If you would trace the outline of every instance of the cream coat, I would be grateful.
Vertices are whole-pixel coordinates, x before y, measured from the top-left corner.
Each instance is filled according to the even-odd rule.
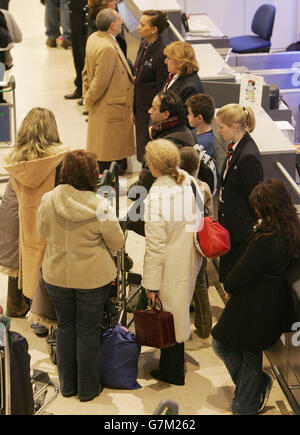
[[[143,280],[143,286],[147,289],[160,291],[160,297],[165,311],[170,311],[174,317],[176,339],[178,343],[188,340],[190,333],[190,318],[189,309],[195,286],[195,282],[202,263],[202,257],[196,252],[193,242],[193,235],[196,227],[195,200],[191,187],[191,177],[185,172],[186,178],[182,185],[177,185],[175,181],[168,176],[159,177],[152,186],[145,202],[145,225],[146,247],[144,259]],[[181,204],[186,204],[182,208]]]
[[[19,201],[19,218],[20,222],[19,237],[19,288],[22,288],[24,295],[32,300],[38,281],[39,272],[43,259],[46,244],[45,240],[41,237],[38,231],[36,222],[38,210],[42,196],[47,192],[53,189],[55,185],[55,178],[56,168],[62,160],[67,151],[67,147],[62,145],[55,147],[57,154],[47,157],[24,162],[4,167],[10,174],[10,181]]]
[[[42,268],[44,280],[50,284],[64,288],[87,289],[93,289],[106,285],[116,277],[116,266],[108,250],[115,251],[121,248],[124,242],[124,235],[121,229],[114,210],[108,201],[94,192],[80,191],[68,184],[57,186],[54,190],[43,196],[38,215],[38,228],[42,237],[46,239],[47,245]]]
[[[87,150],[96,153],[99,161],[109,161],[120,160],[135,154],[133,127],[130,121],[130,116],[133,111],[133,78],[127,62],[117,42],[106,32],[99,31],[92,34],[88,39],[86,49],[86,56],[84,69],[82,74],[83,82],[83,96],[89,111],[88,126]]]

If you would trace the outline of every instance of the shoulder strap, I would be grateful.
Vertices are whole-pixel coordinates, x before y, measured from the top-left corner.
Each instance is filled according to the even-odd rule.
[[[206,208],[204,203],[198,193],[198,191],[194,182],[191,179],[191,184],[192,190],[196,200],[196,204],[197,204],[199,210],[204,210],[204,216],[208,216],[208,212],[207,208]]]

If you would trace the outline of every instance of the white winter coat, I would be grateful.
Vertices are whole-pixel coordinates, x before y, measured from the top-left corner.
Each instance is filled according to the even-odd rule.
[[[180,186],[169,176],[158,177],[153,185],[145,202],[145,236],[146,246],[144,259],[143,280],[142,284],[148,290],[159,290],[164,310],[172,313],[174,317],[176,339],[178,343],[188,340],[190,333],[190,316],[189,309],[195,286],[195,282],[202,263],[202,258],[196,251],[193,244],[193,236],[196,222],[195,205],[195,199],[191,187],[191,177],[185,172],[186,178]],[[184,208],[180,206],[184,203]]]

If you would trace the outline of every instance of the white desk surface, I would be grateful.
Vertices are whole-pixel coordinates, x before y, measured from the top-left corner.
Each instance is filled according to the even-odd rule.
[[[199,77],[203,80],[225,80],[229,78],[234,78],[235,76],[231,74],[226,74],[224,71],[220,72],[225,65],[224,60],[217,51],[211,44],[193,44],[193,49],[195,50],[196,58],[198,62],[200,69],[198,73]],[[231,68],[227,64],[226,65],[230,70]]]
[[[225,36],[209,17],[205,14],[191,14],[191,15],[196,17],[202,25],[207,27],[209,30],[209,32],[204,32],[203,34],[199,33],[195,34],[187,32],[185,39],[189,41],[197,40],[202,39],[221,38],[225,37]]]
[[[256,116],[256,126],[254,130],[251,135],[257,144],[262,155],[263,154],[269,154],[294,153],[296,152],[295,145],[288,140],[288,139],[266,112],[262,109],[260,114]]]
[[[176,0],[133,0],[133,1],[136,5],[140,11],[150,10],[150,9],[166,11],[181,11],[182,9]]]
[[[193,44],[193,46],[200,69],[198,74],[201,79],[202,80],[215,78],[217,80],[231,76],[223,74],[218,74],[224,66],[224,60],[217,51],[211,44]]]

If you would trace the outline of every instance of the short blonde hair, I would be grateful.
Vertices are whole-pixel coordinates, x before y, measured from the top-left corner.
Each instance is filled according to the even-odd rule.
[[[174,143],[168,140],[164,139],[158,139],[150,142],[146,146],[146,161],[150,164],[163,175],[168,175],[175,180],[177,184],[182,184],[183,180],[185,179],[185,175],[179,171],[180,163],[180,154],[178,149]]]
[[[175,41],[166,46],[164,50],[164,54],[169,58],[176,60],[178,64],[180,72],[179,74],[181,77],[190,75],[194,72],[199,72],[199,66],[196,57],[195,52],[191,44],[187,42],[183,41]]]
[[[228,126],[230,126],[235,123],[239,124],[242,129],[247,129],[250,133],[254,130],[256,122],[255,120],[255,116],[253,111],[251,107],[245,106],[241,106],[238,104],[228,104],[224,106],[217,112],[216,117],[223,123]]]
[[[50,156],[56,152],[56,148],[53,147],[61,144],[56,122],[53,112],[45,108],[36,107],[31,109],[22,122],[17,134],[16,143],[11,153],[7,156],[6,161],[9,164],[14,164],[23,161],[27,161]]]

